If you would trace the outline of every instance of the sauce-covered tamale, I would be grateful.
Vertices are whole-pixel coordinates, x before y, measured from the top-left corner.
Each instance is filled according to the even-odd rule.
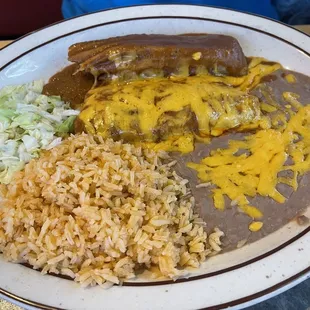
[[[69,48],[68,59],[71,61],[79,64],[79,71],[91,72],[95,77],[103,76],[109,79],[122,78],[122,79],[135,78],[178,76],[187,76],[200,75],[206,73],[216,75],[243,76],[247,73],[247,60],[238,42],[235,38],[223,35],[209,34],[163,35],[155,34],[153,35],[139,34],[94,41],[78,43],[73,45]]]

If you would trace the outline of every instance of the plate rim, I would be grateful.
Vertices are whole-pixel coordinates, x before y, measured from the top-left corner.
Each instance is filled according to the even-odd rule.
[[[252,302],[256,300],[261,299],[259,302],[266,300],[270,294],[275,294],[271,296],[274,297],[281,293],[286,291],[291,288],[299,284],[298,280],[305,277],[305,280],[309,278],[310,280],[310,266],[295,275],[276,284],[268,288],[247,296],[224,303],[208,307],[202,308],[200,309],[207,310],[217,310],[235,307],[238,306],[242,306],[240,309],[248,303]],[[70,310],[68,309],[62,308],[46,305],[24,298],[20,297],[1,288],[0,289],[0,297],[4,296],[8,301],[12,300],[23,306],[28,306],[36,308],[34,309],[51,310]]]
[[[104,23],[100,23],[73,31],[54,38],[38,45],[19,55],[3,65],[0,69],[0,71],[4,69],[16,60],[33,51],[43,46],[66,36],[86,30],[106,25],[133,20],[164,18],[177,18],[213,21],[232,25],[253,30],[276,38],[292,46],[306,55],[310,58],[310,52],[304,50],[299,46],[278,36],[260,29],[232,22],[207,18],[201,18],[193,16],[175,16],[152,16],[138,17]],[[41,28],[23,36],[4,47],[0,51],[5,49],[19,41],[24,39],[33,34],[54,26],[55,25],[64,23],[68,21],[86,16],[114,10],[155,6],[159,7],[176,6],[182,6],[186,7],[190,6],[195,7],[205,7],[213,9],[217,9],[227,11],[231,11],[257,17],[271,21],[292,29],[300,33],[309,38],[310,36],[299,30],[276,20],[253,13],[247,13],[232,9],[221,8],[214,6],[197,5],[175,4],[164,4],[162,5],[154,4],[148,5],[138,5],[126,6],[102,10],[85,14],[80,16],[73,17],[69,19],[63,20]],[[310,273],[310,266],[302,271],[295,275],[278,283],[271,287],[251,295],[234,300],[223,304],[205,308],[206,309],[222,309],[223,307],[241,305],[245,302],[252,301],[269,293],[274,292],[297,280],[297,279]],[[20,297],[5,290],[0,288],[0,294],[29,306],[36,307],[40,309],[57,310],[63,310],[65,309],[46,305]],[[286,246],[292,243],[310,231],[310,226],[300,233],[283,244],[268,252],[252,259],[250,263],[246,262],[226,269],[235,269],[239,268],[270,255],[280,250]],[[188,282],[202,278],[206,278],[203,276],[197,276],[187,280]],[[170,280],[169,283],[160,283],[155,285],[163,285],[170,284]],[[153,283],[149,283],[148,285],[154,285]]]
[[[25,38],[35,33],[45,29],[61,23],[94,14],[111,11],[119,9],[134,8],[144,7],[157,6],[184,6],[203,7],[207,8],[216,9],[241,13],[247,15],[258,17],[274,22],[291,29],[300,33],[310,38],[310,34],[305,33],[301,30],[297,29],[290,25],[275,19],[255,13],[239,11],[239,10],[210,5],[194,4],[184,4],[180,3],[180,4],[142,4],[135,5],[121,6],[99,10],[98,10],[69,18],[61,20],[39,28],[28,33],[18,38],[0,49],[0,51]]]

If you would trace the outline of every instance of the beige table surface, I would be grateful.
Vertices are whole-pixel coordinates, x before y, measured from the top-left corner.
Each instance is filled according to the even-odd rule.
[[[21,308],[11,304],[1,299],[0,300],[0,310],[21,310]],[[297,29],[301,30],[310,35],[310,25],[304,25],[300,26],[296,26]],[[7,45],[8,44],[12,42],[13,41],[0,41],[0,49]]]

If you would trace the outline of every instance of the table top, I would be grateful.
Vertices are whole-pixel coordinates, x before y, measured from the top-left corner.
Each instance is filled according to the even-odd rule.
[[[6,46],[8,44],[12,42],[13,41],[0,41],[0,48],[2,48]]]
[[[3,310],[22,310],[21,308],[16,306],[1,299],[0,300],[0,309]],[[310,25],[302,25],[298,26],[296,26],[294,27],[310,35]],[[13,41],[0,41],[0,49],[4,47],[8,44],[12,42]]]
[[[310,25],[302,25],[298,26],[296,26],[294,27],[310,35]]]

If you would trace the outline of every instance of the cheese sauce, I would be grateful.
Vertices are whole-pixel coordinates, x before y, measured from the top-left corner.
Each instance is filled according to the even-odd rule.
[[[83,129],[90,133],[101,135],[106,138],[111,136],[129,141],[140,141],[153,142],[169,140],[174,140],[185,133],[195,133],[200,137],[218,136],[231,129],[244,130],[269,127],[268,120],[261,114],[259,101],[256,97],[249,94],[248,90],[258,84],[262,77],[278,69],[281,65],[275,64],[264,64],[262,59],[254,58],[250,64],[248,76],[240,77],[218,77],[206,75],[183,78],[178,77],[167,79],[154,79],[146,81],[134,81],[127,84],[114,84],[95,88],[89,92],[82,110],[79,116],[79,120],[83,125]],[[192,147],[186,149],[182,148],[183,152],[191,151]]]

